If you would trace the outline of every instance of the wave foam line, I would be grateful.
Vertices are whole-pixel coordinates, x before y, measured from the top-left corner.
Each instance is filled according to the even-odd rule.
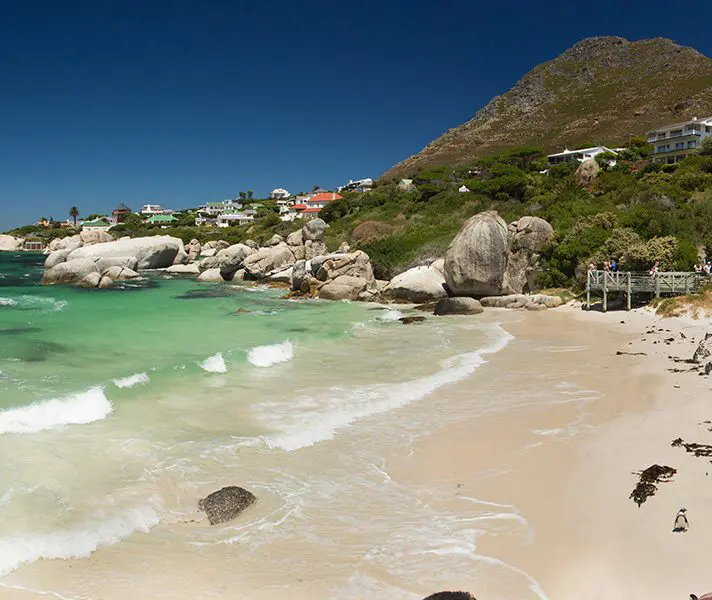
[[[113,380],[113,383],[119,388],[130,388],[140,384],[147,384],[150,380],[146,372],[131,375],[126,377]]]
[[[218,353],[208,358],[199,365],[202,369],[208,372],[217,373],[227,373],[227,368],[222,353]]]
[[[109,520],[89,522],[76,529],[38,534],[0,538],[0,576],[4,576],[23,565],[42,559],[74,559],[87,557],[99,548],[115,544],[137,531],[146,533],[160,521],[154,509],[145,507],[128,511],[124,514]]]
[[[250,349],[247,356],[248,362],[255,367],[269,367],[273,365],[290,361],[293,357],[293,345],[289,340],[280,344],[261,346]]]
[[[433,375],[414,380],[393,384],[376,384],[338,394],[339,389],[323,396],[305,396],[290,404],[290,413],[280,415],[273,406],[263,406],[265,418],[269,418],[270,425],[281,432],[262,437],[268,447],[292,451],[333,438],[338,430],[347,426],[355,421],[401,407],[425,397],[441,387],[467,378],[479,367],[486,362],[484,356],[500,351],[513,339],[512,335],[498,326],[501,333],[498,339],[491,345],[476,351],[457,355],[441,362],[441,369]]]
[[[104,419],[112,412],[113,408],[110,402],[106,397],[101,387],[94,387],[84,392],[66,397],[37,402],[26,406],[0,411],[0,434],[15,433],[34,433],[74,424],[85,424]]]

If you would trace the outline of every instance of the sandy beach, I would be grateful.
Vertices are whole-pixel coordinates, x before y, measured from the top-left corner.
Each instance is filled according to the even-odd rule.
[[[332,438],[285,455],[283,463],[258,451],[250,455],[262,472],[287,473],[296,480],[309,477],[313,505],[300,502],[286,509],[264,490],[248,524],[237,522],[227,529],[229,543],[209,541],[216,531],[202,524],[195,534],[191,504],[167,478],[163,497],[176,496],[175,518],[77,560],[40,560],[11,574],[0,597],[21,599],[47,597],[112,600],[122,598],[225,598],[265,600],[286,594],[297,600],[379,598],[415,600],[442,589],[468,589],[480,600],[519,598],[566,600],[572,598],[682,598],[712,590],[712,582],[705,547],[705,533],[712,525],[709,462],[670,445],[673,439],[702,443],[712,442],[707,401],[710,381],[694,372],[670,372],[692,367],[669,357],[690,358],[707,328],[706,320],[661,319],[644,310],[601,314],[568,307],[539,313],[493,309],[474,319],[500,324],[515,339],[502,350],[482,357],[488,362],[468,377],[438,388],[422,400],[360,421]],[[657,463],[678,469],[672,481],[660,484],[657,493],[639,507],[628,497],[638,481],[635,473]],[[220,466],[205,461],[199,491],[220,485]],[[675,513],[686,506],[691,526],[686,534],[671,533]],[[293,518],[300,519],[299,529],[276,540],[269,538]],[[359,477],[346,488],[345,467]],[[495,393],[507,407],[486,402]],[[403,331],[418,340],[417,325]],[[356,449],[371,448],[367,454],[357,456]]]

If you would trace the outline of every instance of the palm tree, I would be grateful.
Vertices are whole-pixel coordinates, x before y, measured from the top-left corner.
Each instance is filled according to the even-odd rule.
[[[79,215],[79,210],[76,206],[72,206],[69,211],[69,215],[73,220],[75,228],[76,226],[77,219]]]
[[[246,195],[244,191],[240,191],[239,194],[240,199],[244,201],[246,199]]]
[[[247,190],[247,199],[251,200],[253,197],[253,190]]]

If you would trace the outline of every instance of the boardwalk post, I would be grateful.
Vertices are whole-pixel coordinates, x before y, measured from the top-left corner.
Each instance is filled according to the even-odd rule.
[[[627,275],[627,310],[629,311],[631,310],[632,300],[631,302],[632,290],[631,275],[629,272]]]
[[[607,312],[607,297],[608,279],[605,272],[604,271],[603,284],[603,312]]]
[[[656,298],[660,298],[660,280],[659,275],[660,274],[656,273],[652,276],[654,276],[655,282],[655,296]]]
[[[586,296],[587,310],[590,310],[590,300],[591,282],[591,278],[592,272],[593,271],[589,270],[587,276]]]

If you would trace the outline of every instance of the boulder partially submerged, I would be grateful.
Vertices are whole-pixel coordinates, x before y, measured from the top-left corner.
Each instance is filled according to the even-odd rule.
[[[470,315],[479,314],[484,311],[480,302],[475,299],[468,297],[453,297],[440,299],[436,304],[434,310],[434,315]]]
[[[443,273],[435,265],[415,267],[396,276],[388,283],[387,288],[393,291],[395,299],[404,302],[422,303],[437,300],[447,296],[445,279]]]
[[[198,502],[198,509],[206,514],[211,525],[217,525],[231,520],[237,517],[248,507],[256,501],[256,497],[250,491],[238,486],[229,486],[212,493]]]
[[[4,234],[0,234],[0,251],[7,251],[12,252],[22,250],[24,242],[22,238],[17,238],[13,236]]]

